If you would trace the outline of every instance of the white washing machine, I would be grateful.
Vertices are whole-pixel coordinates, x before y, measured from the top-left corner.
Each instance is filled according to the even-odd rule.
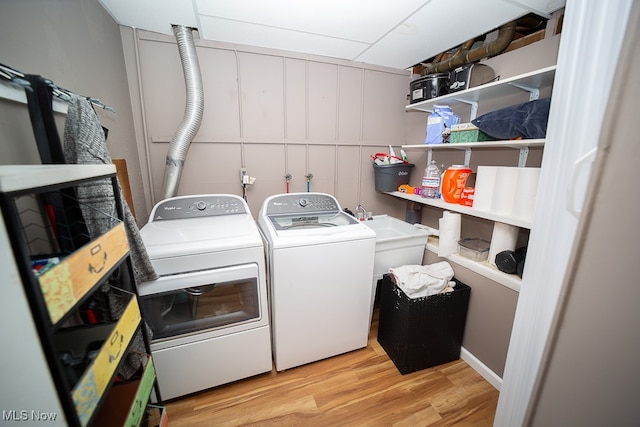
[[[258,223],[265,240],[269,275],[268,284],[270,290],[272,342],[275,367],[279,371],[365,347],[370,327],[369,314],[373,294],[371,284],[375,252],[375,231],[343,212],[334,196],[310,192],[275,195],[266,199],[259,214]]]
[[[152,210],[148,224],[141,229],[141,234],[153,265],[160,276],[157,280],[140,284],[138,288],[143,316],[153,333],[151,348],[162,398],[170,399],[272,370],[272,364],[264,248],[262,237],[245,201],[236,195],[199,195],[169,198],[157,204]]]

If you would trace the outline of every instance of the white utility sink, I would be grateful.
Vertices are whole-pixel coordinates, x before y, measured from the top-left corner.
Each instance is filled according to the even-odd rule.
[[[402,220],[386,215],[377,215],[371,220],[366,220],[363,223],[373,229],[376,233],[376,243],[374,267],[374,282],[382,278],[382,275],[388,272],[389,268],[404,265],[421,265],[429,233],[428,231],[417,227]]]
[[[373,219],[362,222],[376,232],[376,242],[374,264],[374,271],[372,281],[372,296],[370,312],[370,323],[372,318],[378,279],[382,279],[383,274],[388,273],[389,268],[404,265],[421,265],[429,234],[427,230],[415,226],[402,220],[386,215],[374,215]]]

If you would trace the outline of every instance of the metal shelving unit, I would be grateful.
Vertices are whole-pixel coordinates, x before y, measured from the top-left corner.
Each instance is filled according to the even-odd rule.
[[[502,98],[526,91],[530,100],[538,99],[541,89],[551,87],[554,81],[556,65],[460,91],[405,106],[407,111],[433,112],[433,105],[448,105],[454,107],[468,104],[471,108],[470,121],[476,117],[479,104],[484,101]],[[530,147],[544,147],[545,139],[531,139],[527,140],[491,141],[462,143],[406,145],[401,146],[406,150],[428,150],[427,164],[431,161],[433,150],[464,150],[464,164],[469,165],[473,150],[509,148],[519,150],[518,167],[525,167]],[[393,191],[386,194],[411,202],[488,220],[494,222],[507,224],[526,229],[531,229],[531,221],[480,210],[462,205],[447,203],[439,199],[426,199],[416,195]],[[503,273],[487,262],[479,263],[454,254],[447,259],[518,292],[521,281],[519,277]],[[427,245],[427,250],[437,253],[437,241],[433,240]]]
[[[453,107],[457,105],[463,104],[471,106],[471,114],[470,121],[476,118],[478,106],[483,100],[500,98],[514,94],[523,91],[529,92],[530,96],[530,100],[538,99],[541,88],[552,86],[555,75],[556,65],[548,67],[478,86],[461,91],[448,94],[427,100],[411,104],[405,107],[407,111],[414,110],[429,112],[433,112],[433,106],[437,104],[445,104]]]
[[[50,376],[52,394],[44,397],[63,410],[57,421],[73,426],[104,425],[141,425],[154,389],[156,404],[162,404],[148,340],[143,332],[137,294],[117,287],[119,276],[135,284],[118,191],[115,165],[25,165],[21,166],[0,166],[0,203],[4,228],[1,233],[9,241],[14,265],[19,277],[12,276],[2,284],[6,287],[22,287],[28,303],[15,305],[28,308],[29,313],[21,313],[22,317],[31,318],[39,339],[35,346],[41,349],[42,355],[31,355]],[[87,234],[79,233],[83,209],[90,208],[73,197],[80,185],[93,185],[99,183],[112,186],[117,217],[94,209],[95,218],[106,231],[100,233],[82,223]],[[143,354],[136,353],[140,365],[134,374],[123,381],[117,375],[131,353],[132,342],[139,335],[144,343]],[[26,372],[14,372],[12,379],[18,380]],[[34,399],[34,408],[40,404]]]

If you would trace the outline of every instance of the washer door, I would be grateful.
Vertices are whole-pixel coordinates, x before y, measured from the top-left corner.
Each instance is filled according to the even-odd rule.
[[[192,334],[259,320],[261,316],[258,283],[258,264],[243,265],[160,277],[157,281],[143,283],[139,289],[142,313],[153,333],[154,341]]]

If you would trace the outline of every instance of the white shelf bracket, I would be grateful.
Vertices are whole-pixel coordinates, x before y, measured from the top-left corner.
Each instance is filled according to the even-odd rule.
[[[478,102],[476,101],[472,101],[456,98],[452,98],[458,102],[467,104],[471,106],[470,121],[474,120],[476,118],[478,109]]]
[[[464,165],[468,167],[469,166],[472,152],[472,149],[470,148],[466,148],[465,151],[465,156]]]
[[[431,148],[430,147],[427,151],[427,167],[430,164],[433,157],[433,153]]]
[[[529,151],[529,147],[521,147],[519,151],[519,154],[518,167],[525,167]]]
[[[539,97],[539,88],[534,88],[514,83],[511,83],[512,86],[516,87],[525,91],[529,92],[529,99],[530,101],[537,100]]]

